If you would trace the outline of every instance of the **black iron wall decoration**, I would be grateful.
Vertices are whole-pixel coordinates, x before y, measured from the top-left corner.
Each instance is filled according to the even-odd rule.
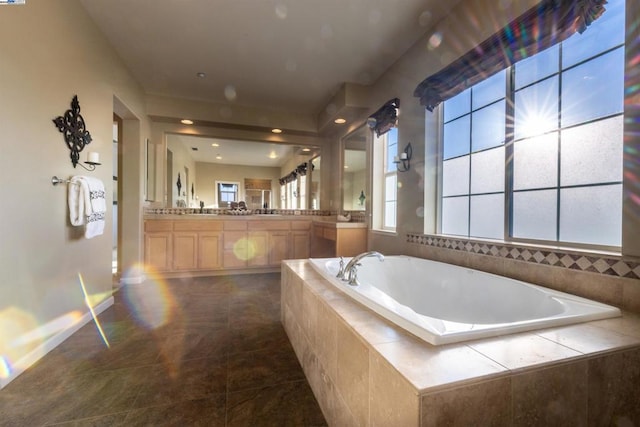
[[[70,156],[74,169],[79,162],[79,154],[87,144],[89,144],[92,140],[90,133],[87,129],[83,118],[80,114],[80,107],[77,95],[72,98],[71,109],[66,111],[64,115],[52,120],[60,132],[64,134],[65,141],[70,151]]]

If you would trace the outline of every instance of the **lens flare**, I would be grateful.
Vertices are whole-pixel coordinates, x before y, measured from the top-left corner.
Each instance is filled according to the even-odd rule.
[[[81,273],[78,273],[79,282],[84,296],[84,300],[89,310],[93,320],[106,346],[109,348],[110,346],[109,342],[104,332],[95,312],[91,301],[91,297],[88,294]]]
[[[0,311],[0,378],[8,378],[13,371],[12,366],[16,367],[16,361],[20,360],[23,356],[38,348],[39,342],[31,342],[28,346],[16,344],[16,337],[20,337],[33,331],[38,329],[38,325],[35,319],[28,313],[16,307],[9,307]]]
[[[156,329],[170,322],[171,319],[177,309],[174,297],[167,285],[159,274],[151,266],[145,266],[144,270],[146,273],[146,281],[140,285],[130,285],[123,288],[124,297],[136,321],[144,327],[150,330]]]

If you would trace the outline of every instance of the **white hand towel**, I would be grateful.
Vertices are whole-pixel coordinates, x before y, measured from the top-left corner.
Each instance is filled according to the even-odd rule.
[[[98,235],[103,234],[105,223],[106,205],[104,185],[101,180],[92,177],[84,176],[73,176],[68,189],[68,201],[70,213],[70,221],[72,225],[77,226],[85,225],[85,238],[89,239]]]

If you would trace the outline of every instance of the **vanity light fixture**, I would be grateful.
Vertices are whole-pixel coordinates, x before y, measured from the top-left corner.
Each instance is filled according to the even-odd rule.
[[[346,123],[346,119],[342,118],[336,118],[334,121],[334,123],[339,124],[344,124]]]
[[[283,132],[281,129],[275,128],[271,130],[272,133],[279,134]]]
[[[182,119],[181,122],[182,124],[189,125],[193,125],[194,122],[192,120],[188,119]]]
[[[410,160],[412,156],[412,147],[410,141],[406,146],[403,152],[400,153],[399,156],[395,156],[393,161],[396,165],[398,172],[406,172],[410,170]]]

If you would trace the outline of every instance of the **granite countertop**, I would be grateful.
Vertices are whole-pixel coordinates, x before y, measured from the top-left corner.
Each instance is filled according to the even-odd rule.
[[[323,225],[338,228],[367,228],[366,223],[360,222],[339,222],[333,217],[324,217],[305,215],[260,214],[240,215],[218,214],[144,214],[142,219],[149,220],[215,220],[234,221],[239,220],[260,221],[264,220],[277,221],[281,220],[292,221],[311,221]]]

